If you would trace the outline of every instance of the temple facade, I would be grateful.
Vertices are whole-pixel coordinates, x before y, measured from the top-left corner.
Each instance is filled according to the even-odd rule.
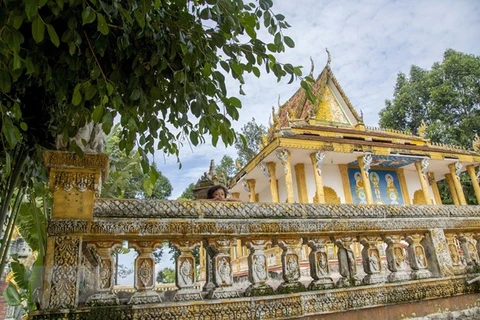
[[[364,126],[362,118],[352,105],[334,75],[328,63],[313,85],[314,103],[307,99],[306,92],[302,87],[276,112],[272,110],[272,120],[267,136],[263,138],[261,150],[230,182],[230,191],[233,196],[247,202],[343,204],[385,205],[443,205],[437,182],[446,179],[454,205],[467,205],[460,177],[463,172],[467,172],[473,185],[478,203],[480,203],[479,173],[475,169],[480,165],[479,140],[474,141],[472,150],[450,145],[438,145],[424,137],[425,123],[419,128],[417,134]],[[235,277],[241,279],[246,277],[248,268],[248,250],[239,243],[233,250]],[[272,276],[282,274],[281,249],[277,248],[267,248],[269,269]],[[305,244],[298,254],[303,272],[308,276],[308,248]],[[332,267],[337,268],[335,247],[332,243],[328,248],[329,261],[334,261]],[[357,244],[354,249],[356,256],[360,256],[361,245]],[[383,251],[385,245],[380,245],[378,250]]]

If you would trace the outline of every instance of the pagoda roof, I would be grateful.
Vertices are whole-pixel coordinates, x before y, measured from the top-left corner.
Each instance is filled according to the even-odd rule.
[[[363,123],[363,119],[358,114],[345,93],[332,71],[328,63],[312,85],[312,92],[315,99],[314,102],[308,99],[306,90],[302,87],[284,104],[280,108],[278,112],[278,126],[287,128],[292,120],[301,120],[316,119],[319,125],[334,125],[351,126],[353,127],[359,123]]]

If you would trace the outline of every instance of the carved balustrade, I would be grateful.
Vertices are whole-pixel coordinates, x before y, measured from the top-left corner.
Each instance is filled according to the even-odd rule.
[[[480,206],[397,206],[241,203],[198,201],[116,200],[96,199],[91,220],[51,219],[48,225],[48,265],[41,311],[35,315],[35,319],[45,319],[56,310],[69,308],[76,312],[95,312],[99,306],[110,305],[111,316],[129,318],[136,314],[148,314],[153,319],[170,314],[172,318],[206,318],[219,312],[224,316],[229,312],[251,318],[270,318],[295,317],[444,297],[475,292],[477,284],[467,285],[466,280],[478,276],[479,268]],[[134,293],[120,298],[112,286],[113,262],[110,252],[125,239],[136,252]],[[176,260],[176,291],[170,294],[155,289],[153,250],[167,241],[179,250]],[[206,278],[203,287],[198,282],[196,263],[192,251],[201,244],[205,250]],[[82,269],[90,269],[95,276],[95,285],[83,286]],[[246,267],[249,285],[241,287],[235,281],[242,266]],[[281,279],[271,279],[269,272],[273,264],[281,265]],[[248,255],[237,258],[231,255],[241,249],[238,241],[247,248]],[[308,247],[306,266],[302,267],[302,252]],[[195,305],[187,306],[181,301],[196,300]],[[91,263],[83,262],[89,251]],[[281,252],[279,259],[272,259],[276,252]],[[145,307],[134,308],[139,303]]]

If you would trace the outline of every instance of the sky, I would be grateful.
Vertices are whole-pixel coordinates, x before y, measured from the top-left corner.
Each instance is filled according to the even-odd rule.
[[[357,111],[363,113],[365,125],[378,127],[379,112],[385,105],[385,99],[392,99],[398,72],[408,73],[412,64],[429,70],[433,63],[442,61],[443,53],[449,48],[469,54],[480,55],[480,0],[474,0],[382,0],[337,0],[333,1],[305,0],[274,0],[273,12],[283,14],[291,27],[283,33],[295,40],[295,47],[278,56],[277,60],[303,66],[304,73],[309,73],[311,64],[310,57],[314,63],[314,78],[319,75],[327,61],[326,47],[331,55],[331,68],[347,96]],[[283,105],[300,87],[299,80],[287,85],[289,78],[277,83],[275,75],[263,73],[259,80],[252,75],[245,78],[246,84],[242,87],[247,95],[238,94],[238,84],[232,81],[227,82],[229,93],[243,101],[239,121],[233,123],[233,127],[238,130],[253,117],[257,123],[268,127],[272,105],[278,110],[278,100]],[[208,143],[193,148],[187,144],[180,149],[181,170],[175,157],[166,157],[161,153],[155,154],[155,160],[160,170],[171,182],[173,189],[170,199],[177,199],[190,183],[196,183],[208,168],[212,158],[217,165],[225,154],[235,159],[237,155],[234,147],[226,147],[220,143],[216,148]]]

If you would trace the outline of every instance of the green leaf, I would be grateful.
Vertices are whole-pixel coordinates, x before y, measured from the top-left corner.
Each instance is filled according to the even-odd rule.
[[[195,146],[197,146],[199,141],[198,140],[198,132],[196,131],[191,131],[190,134],[189,133],[191,143]]]
[[[97,13],[98,24],[97,27],[98,31],[100,31],[103,35],[107,35],[109,32],[109,28],[106,22],[105,18],[101,13]]]
[[[47,24],[47,29],[51,42],[58,48],[60,43],[59,38],[54,28],[51,24]]]
[[[14,279],[19,288],[22,289],[26,290],[28,288],[28,284],[30,276],[30,273],[25,267],[22,263],[16,261],[12,261],[10,264],[12,271],[13,271]]]
[[[73,95],[72,97],[72,101],[71,101],[74,106],[78,106],[81,102],[82,100],[82,96],[80,91],[81,85],[82,84],[77,84],[74,89]]]
[[[139,10],[138,10],[134,12],[135,19],[142,29],[145,27],[145,15]]]
[[[285,35],[284,40],[285,44],[289,47],[292,48],[294,48],[295,44],[293,40],[290,37],[286,36]]]
[[[36,43],[43,41],[44,37],[45,29],[45,25],[41,18],[39,17],[37,17],[33,20],[32,25],[32,35]]]
[[[109,134],[113,125],[113,116],[111,112],[107,112],[106,114],[105,112],[102,118],[102,130],[103,130],[105,134]]]
[[[95,122],[100,123],[103,116],[104,110],[104,109],[103,105],[96,106],[92,114],[92,120]]]
[[[82,15],[82,25],[85,25],[94,22],[96,18],[96,14],[94,10],[89,6],[88,6],[83,10]]]
[[[19,140],[21,139],[20,132],[16,126],[14,125],[9,117],[5,117],[2,126],[2,132],[9,145],[12,149],[16,146]]]
[[[0,90],[4,93],[8,93],[11,89],[11,78],[9,73],[3,70],[0,70]]]
[[[272,52],[277,52],[277,46],[275,44],[271,43],[270,43],[268,44],[267,45],[267,49],[271,51]]]
[[[234,97],[230,97],[228,100],[231,105],[237,108],[241,108],[242,106],[241,102],[238,98]]]
[[[16,287],[10,282],[9,283],[6,289],[3,293],[3,296],[8,305],[13,306],[19,306],[21,303],[21,299]]]
[[[20,124],[20,128],[24,131],[27,131],[28,130],[28,126],[25,122],[21,122]]]
[[[17,70],[22,68],[22,60],[18,54],[18,53],[15,52],[14,55],[13,65],[13,69],[11,70]]]
[[[5,153],[5,173],[3,173],[7,176],[9,176],[9,175],[11,171],[11,157],[9,153],[7,153],[9,152]]]
[[[30,20],[36,15],[37,11],[38,4],[38,0],[26,0],[25,3],[25,12],[27,15],[28,20]]]

